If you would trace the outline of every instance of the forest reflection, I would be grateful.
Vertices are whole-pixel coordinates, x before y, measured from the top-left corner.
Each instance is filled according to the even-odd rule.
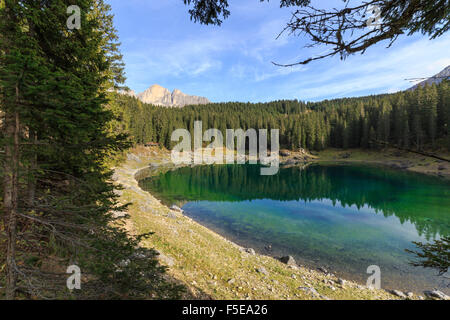
[[[429,239],[450,234],[450,189],[447,183],[437,178],[391,169],[361,165],[312,165],[302,169],[298,167],[282,168],[276,176],[261,176],[259,165],[213,165],[205,166],[185,167],[163,173],[140,181],[141,187],[152,192],[167,204],[197,201],[224,201],[231,202],[261,199],[269,199],[281,201],[301,201],[330,200],[335,205],[345,206],[369,207],[386,217],[394,215],[403,223],[408,221],[414,224],[419,234]]]

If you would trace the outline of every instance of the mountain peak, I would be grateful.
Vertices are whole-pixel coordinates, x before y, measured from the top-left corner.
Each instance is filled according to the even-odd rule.
[[[440,72],[437,74],[415,85],[408,90],[413,90],[419,87],[420,86],[430,85],[434,83],[437,84],[438,84],[444,80],[450,78],[450,65],[449,65]]]
[[[172,95],[175,94],[184,94],[181,90],[177,89],[174,89],[172,93]]]
[[[161,106],[172,107],[184,107],[185,105],[189,105],[206,104],[211,102],[207,98],[196,96],[192,96],[184,93],[178,89],[174,89],[172,93],[167,89],[157,84],[154,84],[143,92],[136,95],[138,99],[145,103]]]

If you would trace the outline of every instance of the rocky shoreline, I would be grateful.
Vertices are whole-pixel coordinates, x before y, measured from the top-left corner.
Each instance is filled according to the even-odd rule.
[[[157,167],[164,167],[170,165],[170,155],[155,148],[140,148],[129,154],[125,163],[115,170],[114,180],[125,188],[119,192],[124,201],[134,202],[129,211],[131,218],[128,222],[129,228],[136,232],[149,231],[141,225],[149,224],[165,230],[158,237],[158,241],[144,244],[154,247],[161,253],[160,258],[162,264],[169,266],[169,273],[186,284],[190,292],[196,298],[229,299],[375,299],[426,299],[411,292],[375,290],[338,277],[323,268],[312,270],[296,264],[294,257],[288,256],[275,258],[256,253],[254,249],[241,247],[199,224],[183,214],[180,208],[173,206],[169,208],[147,192],[139,188],[137,180],[147,173],[147,167],[151,164]],[[193,276],[200,265],[194,261],[186,261],[194,270],[186,273],[185,267],[176,262],[178,255],[173,253],[183,251],[186,259],[194,252],[203,251],[208,253],[202,260],[209,260],[208,257],[215,257],[214,261],[205,261],[201,268],[203,275]],[[211,262],[215,264],[218,260],[227,261],[239,265],[250,260],[255,260],[246,271],[242,270],[214,272],[215,267],[208,267]],[[447,299],[444,293],[437,291],[425,292],[427,299]],[[212,244],[204,241],[192,243],[191,239],[197,237],[213,239]],[[182,236],[178,230],[182,226],[190,228]],[[295,165],[288,162],[291,155],[286,156],[283,165]],[[242,275],[224,277],[223,273],[229,273]],[[176,228],[175,239],[167,235],[172,233]],[[256,282],[245,281],[251,275]],[[228,250],[220,251],[216,249],[225,246]],[[219,282],[223,282],[221,290],[218,290]],[[305,161],[305,166],[312,162]],[[310,159],[294,159],[303,161]],[[185,252],[188,248],[193,252]],[[276,277],[272,271],[276,269]],[[276,290],[281,286],[284,290]],[[257,295],[254,291],[262,291]],[[291,288],[293,283],[298,286]]]

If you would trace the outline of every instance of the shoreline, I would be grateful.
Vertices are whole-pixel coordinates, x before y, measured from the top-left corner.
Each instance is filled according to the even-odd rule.
[[[450,163],[442,160],[439,160],[403,151],[399,151],[395,149],[385,149],[380,152],[372,151],[366,151],[357,149],[353,150],[349,150],[327,149],[329,150],[319,152],[319,158],[312,162],[331,162],[354,163],[364,163],[383,166],[399,170],[422,174],[429,176],[434,176],[446,180],[450,180]],[[450,158],[447,153],[445,157]]]
[[[184,271],[182,266],[179,267],[172,251],[186,251],[179,248],[183,243],[196,235],[195,230],[188,231],[189,237],[180,237],[180,233],[176,230],[178,241],[169,244],[162,234],[154,244],[151,238],[147,245],[154,246],[161,254],[162,263],[168,265],[170,274],[187,285],[196,298],[205,298],[202,294],[198,295],[198,291],[208,294],[208,298],[217,299],[376,299],[393,299],[406,298],[393,295],[383,290],[373,290],[354,282],[341,279],[330,273],[326,273],[302,266],[296,267],[283,264],[274,257],[254,252],[250,254],[252,248],[244,248],[186,216],[170,209],[149,193],[139,188],[136,177],[151,165],[155,168],[164,167],[164,164],[170,164],[166,152],[153,148],[141,148],[128,155],[127,161],[115,170],[123,173],[118,175],[116,181],[125,186],[125,190],[131,190],[135,195],[131,197],[127,197],[131,202],[142,201],[141,197],[148,197],[151,205],[131,213],[130,226],[134,231],[149,231],[141,225],[149,220],[160,220],[152,215],[148,216],[148,211],[152,212],[156,210],[165,212],[157,216],[164,218],[159,223],[168,228],[172,232],[185,222],[193,229],[198,229],[200,234],[206,234],[214,239],[214,243],[233,251],[231,257],[228,252],[221,254],[214,245],[207,243],[190,245],[192,251],[204,251],[213,256],[221,256],[218,260],[227,260],[239,265],[243,260],[256,259],[258,263],[271,266],[279,272],[291,275],[280,280],[278,275],[273,279],[259,279],[254,283],[255,287],[268,286],[255,296],[254,290],[259,292],[258,288],[249,288],[250,283],[228,276],[219,278],[220,275],[212,275],[215,268],[208,268],[210,261],[201,269],[209,270],[205,278],[199,280],[202,276],[193,277]],[[247,276],[258,274],[265,276],[265,272],[259,272],[256,266],[243,273]],[[285,287],[281,296],[274,287],[281,285]],[[300,282],[297,288],[285,288],[294,282]],[[225,287],[221,290],[217,288],[219,279]],[[421,299],[422,297],[414,294],[410,299]],[[190,264],[195,268],[199,264],[191,261]],[[237,281],[242,285],[233,289]],[[304,274],[297,277],[294,272]],[[153,225],[158,224],[158,221],[154,221]],[[167,224],[167,220],[174,223]],[[322,161],[310,161],[313,163]],[[155,158],[156,153],[160,156]],[[129,181],[131,176],[133,181]],[[203,260],[208,260],[205,256]]]

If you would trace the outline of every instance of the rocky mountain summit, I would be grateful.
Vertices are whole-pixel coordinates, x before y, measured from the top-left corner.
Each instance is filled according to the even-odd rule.
[[[136,94],[133,90],[120,92],[124,94],[135,97],[145,103],[161,106],[170,107],[183,107],[187,105],[207,104],[211,102],[208,99],[204,97],[195,96],[186,94],[177,89],[173,90],[172,94],[168,89],[161,86],[154,84],[146,90],[144,92]]]
[[[422,87],[428,84],[429,85],[434,84],[432,83],[438,84],[444,80],[450,78],[450,65],[449,65],[440,72],[437,74],[415,85],[408,90],[413,90],[419,87],[419,86],[423,86]]]

